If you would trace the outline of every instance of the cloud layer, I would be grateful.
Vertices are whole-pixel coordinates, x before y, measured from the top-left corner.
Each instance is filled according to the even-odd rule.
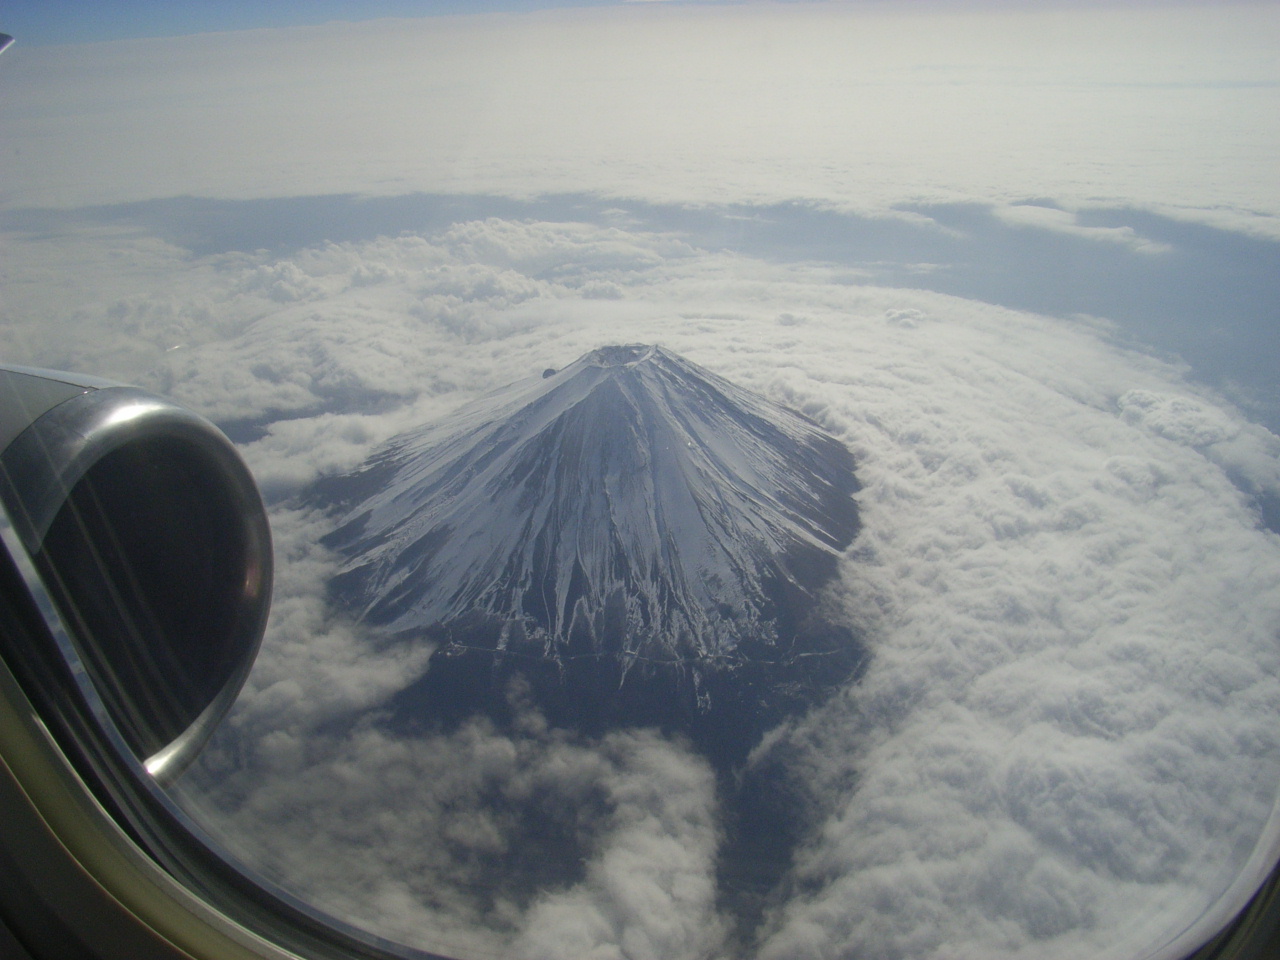
[[[192,348],[169,387],[189,401],[223,415],[318,408],[378,389],[398,398],[392,409],[269,421],[245,454],[281,495],[320,472],[347,469],[392,431],[605,342],[651,339],[818,419],[857,453],[865,525],[832,603],[868,636],[873,656],[866,676],[814,714],[768,736],[752,762],[785,772],[806,827],[791,870],[770,896],[758,931],[716,912],[715,862],[724,840],[723,801],[705,764],[678,741],[640,730],[589,744],[527,712],[521,729],[389,730],[377,724],[377,704],[422,673],[427,651],[387,646],[325,610],[320,587],[333,565],[314,544],[325,521],[281,507],[275,524],[285,575],[272,634],[240,705],[226,753],[210,755],[212,817],[258,867],[345,917],[429,948],[540,956],[569,941],[585,956],[966,957],[1172,956],[1223,918],[1265,871],[1280,773],[1280,747],[1269,719],[1280,706],[1280,546],[1239,484],[1280,490],[1277,440],[1165,364],[1110,344],[1096,328],[935,294],[857,286],[829,266],[773,263],[694,249],[671,237],[572,224],[491,220],[461,224],[439,235],[330,246],[238,268],[234,284],[263,311],[238,336]],[[481,862],[550,829],[581,859],[530,886]],[[300,357],[328,358],[308,380]],[[278,281],[300,296],[272,299]]]
[[[479,193],[522,198],[557,192],[686,204],[797,202],[907,220],[963,241],[965,202],[1027,237],[1057,236],[1154,263],[1171,251],[1096,208],[1130,206],[1278,238],[1276,6],[1259,4],[977,10],[848,4],[710,7],[637,4],[628,9],[349,25],[9,52],[0,59],[7,223],[1,269],[4,359],[142,381],[222,423],[240,444],[271,503],[280,574],[268,639],[234,714],[182,786],[183,799],[251,869],[376,934],[463,956],[859,958],[977,960],[1182,956],[1239,907],[1280,850],[1274,811],[1280,788],[1280,537],[1262,526],[1259,503],[1280,503],[1280,441],[1175,365],[1127,349],[1104,318],[1058,319],[939,293],[867,285],[875,245],[852,244],[859,267],[817,262],[845,225],[797,216],[757,235],[756,257],[700,245],[673,231],[641,228],[620,209],[581,224],[570,207],[532,219],[464,217],[444,228],[269,252],[239,237],[198,255],[177,228],[159,239],[134,207],[62,221],[40,209],[164,198]],[[551,727],[511,689],[517,721],[507,730],[475,718],[448,730],[392,724],[379,707],[426,670],[430,649],[397,646],[329,610],[323,589],[335,562],[317,543],[328,521],[289,500],[314,478],[352,469],[384,440],[498,386],[623,341],[655,342],[818,420],[857,454],[864,528],[827,603],[865,637],[872,655],[865,676],[813,712],[766,735],[742,780],[773,785],[799,838],[792,858],[743,914],[727,910],[720,870],[734,834],[723,783],[681,737],[633,729],[594,739]],[[914,252],[914,236],[893,254],[900,275],[951,269]],[[705,235],[745,236],[728,215]]]
[[[495,17],[441,17],[25,50],[18,44],[0,64],[6,91],[0,118],[15,149],[6,155],[6,206],[74,206],[173,196],[270,197],[337,193],[484,192],[521,196],[582,191],[678,202],[763,202],[803,198],[879,213],[902,201],[1013,201],[1046,196],[1068,205],[1121,200],[1280,235],[1272,159],[1277,153],[1276,8],[1267,4],[1125,6],[1077,8],[790,3],[749,7],[659,4]]]

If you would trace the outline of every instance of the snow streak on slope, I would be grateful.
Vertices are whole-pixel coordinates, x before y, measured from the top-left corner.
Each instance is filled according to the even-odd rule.
[[[336,593],[370,621],[402,634],[448,625],[501,624],[492,641],[497,651],[562,660],[585,655],[618,659],[624,676],[639,663],[645,672],[667,663],[698,671],[753,659],[783,661],[801,652],[795,637],[817,589],[834,574],[838,552],[850,544],[858,529],[852,455],[808,419],[740,388],[659,347],[631,345],[597,348],[563,370],[514,384],[464,408],[446,421],[397,438],[356,474],[321,482],[316,495],[347,510],[331,541],[350,558],[335,582]]]

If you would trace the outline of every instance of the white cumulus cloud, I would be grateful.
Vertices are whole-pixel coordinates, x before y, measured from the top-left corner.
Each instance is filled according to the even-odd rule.
[[[301,314],[284,302],[211,350],[261,357],[319,350],[339,377],[370,385],[386,363],[405,399],[389,411],[277,421],[246,450],[260,472],[303,480],[354,462],[396,428],[607,342],[654,341],[814,417],[858,456],[863,526],[833,597],[872,652],[867,674],[824,706],[770,735],[753,762],[780,763],[804,794],[802,840],[756,932],[716,912],[715,864],[723,852],[723,796],[688,749],[651,732],[621,732],[591,746],[531,721],[518,736],[474,724],[441,740],[360,725],[349,734],[317,734],[326,721],[355,718],[422,673],[426,651],[390,646],[330,617],[319,585],[332,567],[314,545],[323,520],[280,508],[277,537],[295,571],[234,726],[250,761],[215,817],[286,884],[377,931],[442,950],[453,944],[543,956],[558,942],[599,957],[712,956],[734,944],[763,956],[977,957],[1170,956],[1218,924],[1258,880],[1272,848],[1280,747],[1269,720],[1280,706],[1280,542],[1261,526],[1249,489],[1276,490],[1276,440],[1167,364],[1113,345],[1098,328],[936,294],[850,285],[830,268],[698,251],[663,237],[576,226],[567,248],[564,226],[478,221],[433,238],[400,238],[389,278],[341,287],[368,260],[388,265],[387,240],[291,257],[336,291]],[[474,784],[417,825],[431,841],[408,852],[400,833],[349,836],[345,811],[397,825],[410,795],[367,789],[348,800],[335,783],[381,783],[383,750],[414,753],[405,788],[471,756],[527,751],[502,777],[573,755],[563,775],[604,805],[583,831],[581,871],[531,898],[518,893],[481,910],[468,883],[467,857],[527,842],[531,825]],[[462,278],[470,284],[458,301],[476,312],[468,328],[398,309]],[[254,840],[303,808],[310,810],[299,852]],[[224,387],[227,396],[275,403],[271,384]],[[399,336],[399,351],[375,355],[345,346]],[[607,277],[618,297],[592,299],[589,283]],[[347,855],[373,878],[355,885],[341,864]],[[572,772],[591,755],[589,788]],[[214,409],[227,402],[211,382],[204,385]]]

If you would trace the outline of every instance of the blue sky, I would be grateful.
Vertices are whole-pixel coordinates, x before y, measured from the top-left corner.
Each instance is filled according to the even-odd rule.
[[[188,0],[176,3],[163,0],[48,0],[6,0],[0,4],[0,31],[14,36],[25,45],[36,46],[82,43],[148,37],[168,37],[210,32],[317,24],[335,21],[363,21],[384,18],[531,11],[535,10],[622,5],[647,0],[290,0],[266,3],[261,0]],[[707,4],[723,0],[663,0],[670,3]],[[1116,6],[1147,6],[1151,3],[1112,3]],[[1020,0],[1012,0],[997,6],[1021,6]],[[970,7],[991,6],[987,3],[971,3]],[[882,4],[885,0],[871,0],[873,6]]]
[[[535,0],[322,0],[265,3],[260,0],[225,0],[175,3],[162,0],[112,0],[104,3],[93,0],[16,0],[0,3],[0,31],[14,36],[25,45],[48,45],[148,37],[178,36],[206,32],[313,24],[339,20],[359,21],[388,17],[413,17],[467,13],[523,11],[552,7],[606,6],[614,0],[561,0],[552,4]]]

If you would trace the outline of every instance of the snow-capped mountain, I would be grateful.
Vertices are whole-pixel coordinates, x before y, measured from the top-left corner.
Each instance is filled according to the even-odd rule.
[[[554,664],[561,673],[575,659],[609,664],[615,690],[631,675],[677,674],[701,713],[710,705],[708,677],[751,661],[784,665],[832,643],[830,629],[810,627],[816,592],[835,572],[838,555],[859,531],[853,458],[846,448],[805,417],[745,390],[658,346],[629,345],[598,348],[564,369],[505,387],[439,422],[394,439],[355,474],[321,482],[314,498],[336,508],[340,522],[327,541],[347,557],[332,593],[353,612],[399,636],[427,635],[444,645],[438,655],[481,654],[495,665],[514,658]]]

